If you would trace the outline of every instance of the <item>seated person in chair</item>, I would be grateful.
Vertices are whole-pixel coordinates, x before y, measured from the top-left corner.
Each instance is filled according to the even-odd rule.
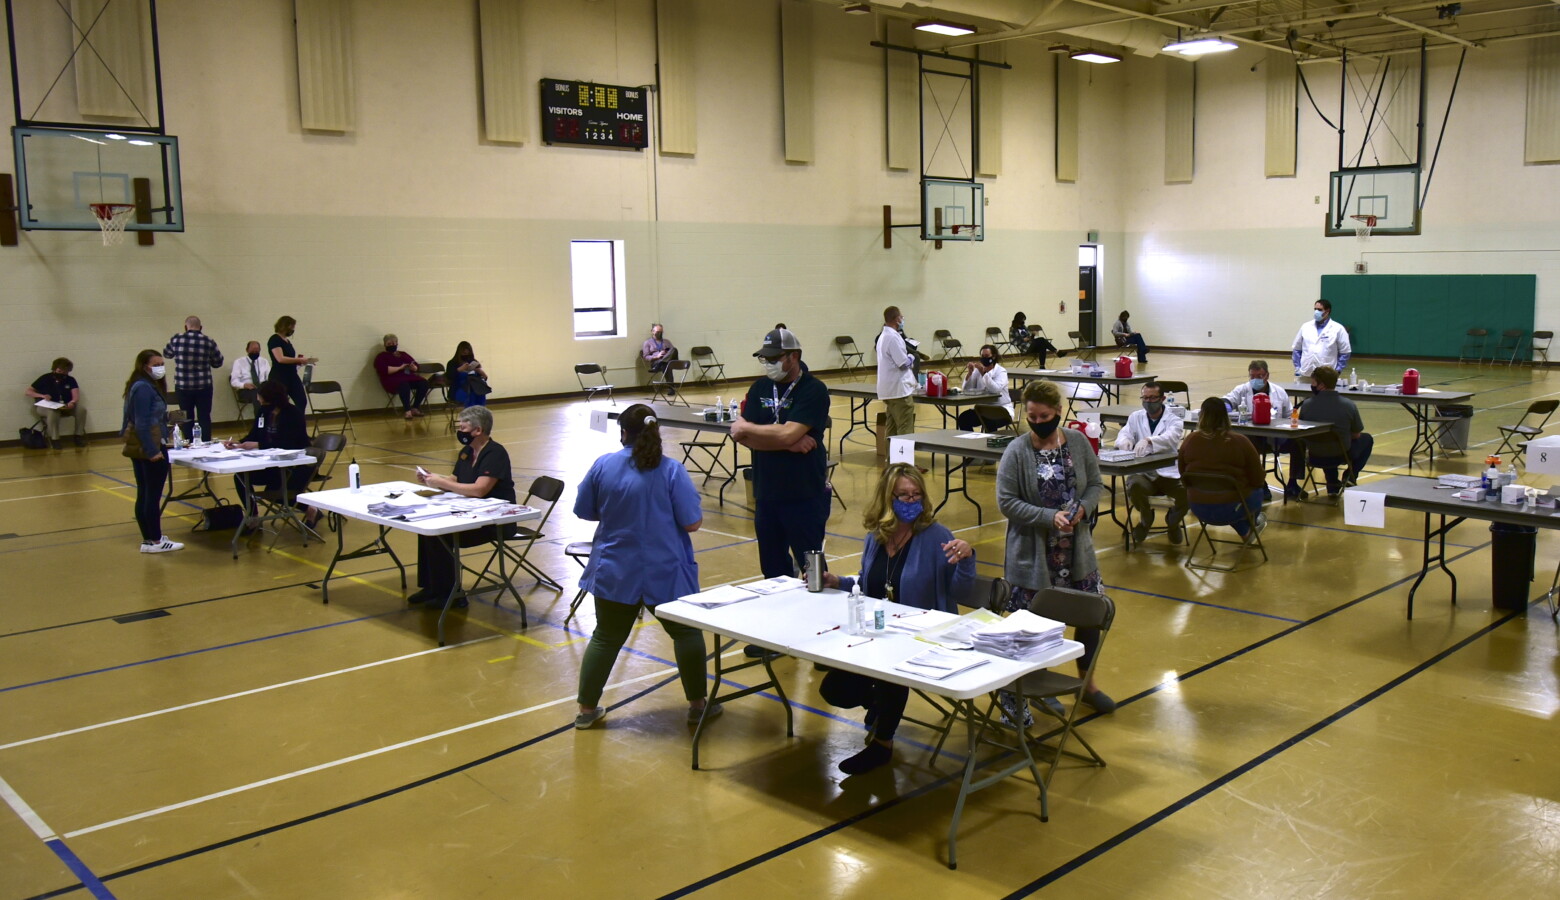
[[[486,405],[486,400],[487,374],[475,357],[472,345],[467,341],[460,341],[453,356],[446,367],[446,376],[449,380],[450,398],[464,407]],[[473,377],[482,383],[480,385],[472,384]]]
[[[1252,360],[1248,365],[1248,380],[1238,385],[1224,397],[1227,409],[1234,410],[1244,406],[1249,410],[1253,408],[1255,395],[1266,394],[1270,399],[1272,422],[1276,424],[1289,417],[1293,408],[1291,399],[1283,387],[1270,381],[1268,363],[1263,360]],[[1289,454],[1289,476],[1285,491],[1286,497],[1292,499],[1303,498],[1304,493],[1300,486],[1304,461],[1304,447],[1299,441],[1284,439],[1271,440],[1265,437],[1250,438],[1260,456],[1270,452]]]
[[[664,339],[664,327],[659,323],[652,324],[651,337],[642,342],[641,355],[651,374],[665,372],[669,364],[679,358],[677,348],[668,340]],[[671,392],[675,389],[669,387],[667,391]]]
[[[1131,328],[1129,324],[1130,313],[1124,309],[1119,315],[1117,320],[1112,326],[1112,332],[1117,346],[1124,348],[1130,346],[1136,348],[1139,365],[1146,365],[1148,349],[1142,335]]]
[[[230,373],[230,384],[235,391],[257,391],[259,386],[270,379],[271,369],[271,359],[263,353],[259,341],[251,341],[247,343],[245,355],[234,360]],[[258,395],[250,395],[255,396],[256,416],[260,415]]]
[[[453,475],[419,474],[419,480],[430,487],[472,498],[494,497],[515,503],[516,495],[509,455],[504,447],[490,438],[493,425],[492,413],[483,405],[464,408],[458,415],[456,438],[463,446],[457,458]],[[420,589],[408,598],[410,603],[435,602],[441,604],[453,588],[458,586],[460,573],[455,558],[440,537],[419,536],[417,582]],[[470,547],[498,540],[497,526],[489,526],[456,534],[460,547]],[[464,599],[459,599],[455,605],[465,605]]]
[[[1007,410],[1011,421],[1013,406],[1008,387],[1008,373],[1001,364],[1000,356],[993,344],[981,345],[979,358],[966,364],[967,373],[962,386],[963,394],[992,392],[997,396],[989,401],[989,405],[1002,407]],[[975,409],[969,409],[959,414],[957,425],[962,430],[973,431],[979,428],[989,433],[995,433],[1008,423],[982,418]]]
[[[85,446],[85,412],[81,405],[79,383],[70,375],[74,365],[68,358],[60,357],[52,362],[50,371],[38,377],[23,393],[34,402],[32,409],[34,417],[45,422],[46,436],[52,449],[59,449],[59,417],[64,416],[71,417],[74,424],[74,442],[77,447]],[[41,400],[62,404],[57,408],[37,407],[36,402]]]
[[[259,385],[256,402],[256,418],[250,431],[240,442],[224,441],[226,449],[305,449],[311,445],[304,413],[291,403],[287,388],[278,381],[265,381]],[[270,468],[248,473],[248,483],[256,490],[280,488],[285,475],[289,496],[307,491],[315,469],[311,464],[298,466]],[[248,516],[256,515],[254,501],[245,493],[245,477],[235,475],[235,488]],[[320,514],[317,509],[309,508],[305,522],[312,527]]]
[[[430,389],[428,381],[417,374],[418,368],[414,358],[409,354],[399,350],[398,337],[393,334],[386,334],[383,339],[384,350],[375,357],[374,367],[383,388],[389,395],[399,395],[403,407],[405,418],[409,420],[423,415],[421,408]]]
[[[1163,388],[1156,382],[1142,385],[1140,396],[1143,409],[1132,412],[1116,440],[1117,449],[1134,450],[1138,457],[1179,449],[1184,435],[1184,422],[1180,416],[1166,413]],[[1167,517],[1168,536],[1172,544],[1179,544],[1182,535],[1181,522],[1187,510],[1187,497],[1176,466],[1172,464],[1161,468],[1150,474],[1133,474],[1126,479],[1126,497],[1139,518],[1132,531],[1133,543],[1141,543],[1146,539],[1155,519],[1155,512],[1149,501],[1153,495],[1169,496],[1174,505]]]
[[[1025,313],[1021,311],[1016,313],[1010,326],[1009,339],[1014,355],[1020,357],[1033,352],[1036,357],[1038,367],[1044,368],[1048,354],[1054,354],[1059,358],[1066,356],[1066,351],[1060,349],[1042,335],[1031,331],[1028,325]]]
[[[1213,474],[1231,476],[1237,485],[1237,493],[1210,493],[1194,489],[1187,490],[1190,510],[1205,524],[1231,526],[1248,544],[1253,543],[1268,521],[1260,509],[1266,496],[1265,474],[1261,460],[1250,440],[1243,435],[1231,431],[1228,412],[1222,398],[1210,397],[1202,403],[1196,430],[1186,437],[1179,450],[1177,463],[1180,474]],[[1253,530],[1245,515],[1248,509],[1257,526]]]
[[[1319,455],[1314,448],[1310,451],[1311,464],[1324,470],[1328,495],[1337,495],[1344,485],[1353,486],[1371,455],[1374,443],[1372,435],[1363,431],[1363,424],[1357,405],[1336,391],[1338,372],[1330,367],[1318,366],[1310,375],[1314,395],[1303,404],[1302,416],[1309,421],[1330,423],[1338,440],[1322,451],[1331,455]],[[1347,448],[1347,457],[1336,456],[1336,450],[1339,445]],[[1340,484],[1338,469],[1346,464],[1347,468]]]

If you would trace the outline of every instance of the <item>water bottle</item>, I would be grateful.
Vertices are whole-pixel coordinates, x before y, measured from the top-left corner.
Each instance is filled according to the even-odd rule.
[[[852,588],[848,603],[848,614],[847,629],[851,635],[858,635],[863,632],[864,606],[864,598],[861,592],[860,585],[858,581]]]
[[[1237,412],[1237,424],[1245,424],[1249,419],[1249,407],[1247,402],[1243,400],[1240,405]]]
[[[1356,387],[1358,384],[1357,368],[1351,368],[1349,382],[1349,387]]]
[[[181,429],[176,424],[172,429],[171,449],[179,450],[183,448],[183,437]]]
[[[1490,500],[1498,500],[1500,488],[1500,474],[1496,464],[1492,462],[1484,474],[1482,480],[1482,486],[1485,499]]]
[[[880,633],[885,630],[886,620],[886,616],[885,601],[879,597],[875,602],[873,607],[872,624],[873,631]]]
[[[810,592],[816,593],[823,590],[824,557],[822,551],[807,551],[804,555],[805,567],[806,589]]]
[[[200,424],[198,422],[193,425],[192,431],[191,446],[196,447],[201,446],[203,442],[203,436]]]
[[[739,418],[740,410],[738,399],[733,398],[730,402],[729,421],[734,422]]]
[[[361,490],[360,468],[354,458],[348,468],[348,479],[350,491],[357,492]]]

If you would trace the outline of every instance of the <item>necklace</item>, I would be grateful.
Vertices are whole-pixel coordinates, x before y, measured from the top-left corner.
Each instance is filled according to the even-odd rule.
[[[891,554],[888,563],[888,569],[885,580],[885,587],[886,599],[890,602],[897,602],[898,584],[900,577],[902,576],[908,554],[905,552],[912,534],[906,537]],[[886,553],[888,548],[884,547]]]

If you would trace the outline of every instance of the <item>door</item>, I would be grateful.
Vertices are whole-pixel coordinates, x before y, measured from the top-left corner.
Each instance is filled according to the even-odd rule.
[[[1098,245],[1086,244],[1079,247],[1078,314],[1078,329],[1084,346],[1094,346],[1098,345],[1097,316],[1098,272]]]

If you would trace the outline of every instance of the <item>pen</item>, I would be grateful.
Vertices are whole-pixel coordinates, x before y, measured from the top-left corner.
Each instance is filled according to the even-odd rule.
[[[922,610],[914,613],[897,613],[893,614],[893,618],[901,618],[912,617],[924,614],[928,611],[926,610]]]
[[[848,648],[858,646],[871,642],[875,640],[875,638],[868,638],[866,640],[854,643],[847,644],[846,647]]]
[[[843,626],[837,625],[833,627],[816,632],[820,635],[827,633],[832,631],[837,630]]]

